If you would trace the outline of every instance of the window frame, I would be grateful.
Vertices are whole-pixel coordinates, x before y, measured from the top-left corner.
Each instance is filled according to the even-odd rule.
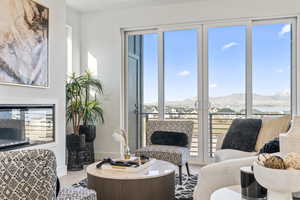
[[[198,157],[193,161],[197,163],[208,163],[213,162],[213,159],[209,157],[208,146],[208,107],[209,103],[208,88],[208,29],[211,28],[231,26],[246,26],[246,50],[245,89],[245,97],[246,117],[252,117],[253,99],[253,81],[252,62],[253,58],[252,51],[252,26],[257,25],[287,23],[292,24],[292,50],[291,83],[291,115],[294,116],[300,114],[300,86],[296,87],[300,82],[300,60],[296,57],[300,58],[300,43],[299,36],[300,24],[299,15],[292,15],[290,16],[271,17],[219,20],[213,20],[194,23],[175,24],[165,25],[160,25],[152,27],[133,28],[121,29],[122,49],[122,53],[121,92],[121,127],[125,129],[127,128],[127,99],[126,95],[127,87],[127,51],[127,36],[132,34],[136,35],[137,34],[154,33],[158,34],[158,97],[159,117],[160,121],[164,119],[165,90],[164,49],[164,32],[171,31],[193,29],[198,30],[198,87],[198,108],[199,118]]]

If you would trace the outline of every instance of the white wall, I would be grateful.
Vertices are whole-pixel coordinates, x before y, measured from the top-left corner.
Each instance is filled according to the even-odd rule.
[[[45,146],[42,146],[52,150],[56,153],[58,170],[59,175],[62,175],[66,173],[65,158],[65,97],[65,73],[66,69],[65,46],[65,0],[39,0],[40,3],[49,7],[50,9],[50,55],[49,60],[50,66],[49,65],[50,74],[50,88],[44,89],[14,86],[0,85],[0,103],[7,104],[17,103],[42,104],[55,103],[57,107],[57,111],[59,111],[56,116],[56,142]]]
[[[80,55],[80,51],[81,33],[81,14],[77,11],[69,7],[67,7],[66,12],[66,24],[72,27],[72,49],[73,57],[72,55],[73,72],[78,73],[80,73],[81,69]]]
[[[118,151],[118,146],[113,140],[111,136],[113,130],[119,128],[121,123],[121,105],[120,100],[121,96],[121,38],[120,29],[130,27],[139,27],[166,24],[193,22],[205,20],[227,19],[245,17],[257,17],[285,15],[300,13],[300,0],[225,0],[221,1],[213,0],[198,3],[182,4],[156,7],[140,8],[116,11],[110,11],[95,13],[84,14],[82,17],[81,32],[82,36],[81,47],[81,57],[83,65],[87,63],[87,53],[89,52],[95,56],[98,61],[98,71],[104,83],[105,91],[106,95],[104,103],[105,117],[106,123],[98,130],[95,148],[98,157],[112,155]]]

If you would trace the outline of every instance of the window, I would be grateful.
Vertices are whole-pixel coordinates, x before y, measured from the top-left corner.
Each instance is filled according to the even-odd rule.
[[[158,38],[157,34],[144,34],[143,37],[143,69],[142,73],[143,81],[143,112],[146,113],[154,113],[149,117],[157,117],[158,109],[158,44]]]
[[[197,106],[198,98],[198,52],[197,48],[198,44],[198,30],[181,30],[179,31],[164,32],[164,73],[165,95],[165,102],[164,115],[165,119],[178,120],[190,120],[194,122],[194,126],[191,153],[192,156],[198,156],[198,131],[199,133],[198,124],[198,104]]]
[[[292,55],[292,38],[291,29],[292,25],[288,23],[284,23],[282,24],[266,24],[253,26],[253,108],[252,113],[257,115],[272,114],[291,114],[291,77]]]
[[[245,92],[246,83],[245,79],[246,59],[246,26],[229,26],[225,27],[208,28],[208,81],[209,107],[208,111],[209,151],[211,157],[216,149],[216,146],[218,135],[226,133],[234,118],[241,118],[245,117],[245,108],[246,103]]]
[[[135,39],[128,37],[128,43],[127,50],[135,52],[135,56],[128,56],[128,67],[136,67],[131,74],[139,77],[129,78],[127,85],[127,90],[136,92],[127,98],[128,110],[137,123],[143,124],[137,128],[143,127],[141,133],[145,146],[145,129],[147,120],[194,120],[194,128],[191,152],[192,157],[208,162],[215,152],[218,135],[226,133],[233,120],[239,118],[258,118],[275,115],[298,114],[296,108],[300,101],[296,102],[296,90],[297,76],[291,72],[296,70],[296,46],[297,32],[295,28],[296,20],[291,18],[277,20],[248,20],[243,23],[202,24],[189,26],[185,29],[169,29],[169,27],[159,27],[151,33],[147,30],[137,32]],[[138,108],[134,102],[141,102],[142,112]],[[128,77],[130,77],[130,69],[128,68]],[[135,97],[130,102],[130,97]],[[142,44],[138,42],[141,38]],[[131,31],[130,35],[135,35]],[[136,96],[141,99],[136,100]],[[133,84],[133,82],[142,86]]]

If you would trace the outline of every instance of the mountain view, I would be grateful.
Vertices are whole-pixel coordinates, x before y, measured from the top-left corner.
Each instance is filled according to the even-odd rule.
[[[253,99],[253,108],[255,113],[276,113],[281,114],[288,113],[290,109],[290,97],[289,93],[279,93],[272,95],[262,95],[254,94]],[[219,97],[214,97],[210,98],[210,112],[228,112],[245,113],[245,94],[231,94],[231,95]],[[167,112],[185,112],[189,113],[195,111],[195,109],[197,100],[196,97],[185,99],[184,100],[170,101],[166,102],[166,106]],[[145,111],[151,111],[151,112],[155,111],[155,104],[146,104],[145,107]]]

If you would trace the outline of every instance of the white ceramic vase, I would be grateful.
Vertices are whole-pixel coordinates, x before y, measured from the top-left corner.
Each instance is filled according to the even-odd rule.
[[[268,194],[267,196],[268,200],[292,200],[292,193],[295,192],[300,191],[300,170],[282,170],[266,168],[267,167],[262,166],[256,162],[254,162],[254,174],[257,181],[268,190]]]

